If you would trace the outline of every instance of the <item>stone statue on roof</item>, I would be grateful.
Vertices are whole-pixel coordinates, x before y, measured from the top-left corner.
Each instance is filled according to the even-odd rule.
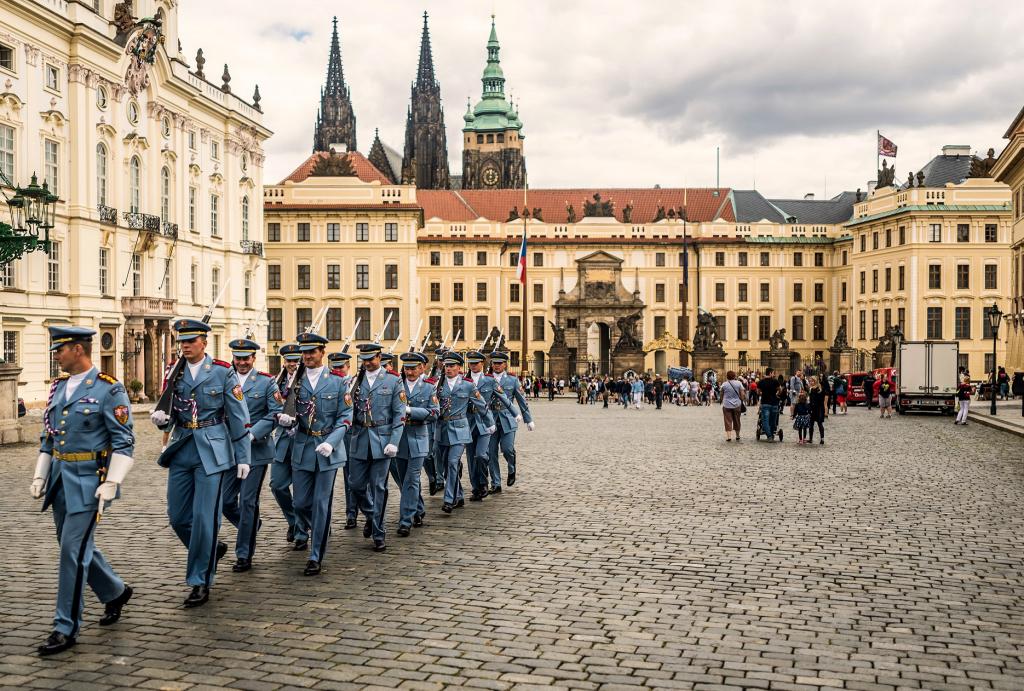
[[[584,217],[614,217],[614,205],[612,201],[602,201],[601,196],[598,192],[593,195],[593,202],[584,200]]]
[[[567,212],[567,223],[575,223],[577,220],[576,212],[572,204],[567,204],[566,210]]]
[[[516,220],[520,217],[517,206],[513,206],[513,207],[510,211],[506,222],[510,222]]]
[[[882,189],[893,185],[895,174],[895,164],[891,167],[888,166],[886,161],[882,160],[882,167],[878,172],[878,178],[876,186],[876,189]]]
[[[349,158],[347,153],[339,155],[332,147],[327,156],[322,156],[316,161],[310,173],[310,177],[352,177],[357,175]]]
[[[972,158],[970,173],[968,177],[975,178],[992,177],[991,172],[996,162],[995,153],[993,148],[989,148],[987,152],[987,156],[984,160],[977,157]]]
[[[632,219],[632,215],[633,207],[632,203],[627,203],[627,205],[623,208],[622,213],[622,219],[623,223],[631,223]]]
[[[656,223],[666,218],[666,214],[665,207],[661,205],[658,205],[655,217],[653,222]]]
[[[533,218],[539,221],[543,222],[542,209],[538,207],[532,210],[532,214]]]

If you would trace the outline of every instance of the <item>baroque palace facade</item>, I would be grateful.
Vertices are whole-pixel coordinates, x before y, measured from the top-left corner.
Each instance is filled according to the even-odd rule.
[[[228,67],[206,75],[201,50],[193,62],[182,53],[178,35],[178,3],[172,0],[70,2],[11,0],[0,11],[0,169],[15,185],[25,185],[35,171],[60,196],[51,250],[33,253],[0,268],[2,357],[22,367],[18,392],[29,405],[43,405],[57,368],[49,359],[47,326],[72,323],[97,328],[94,358],[100,368],[130,384],[137,379],[150,397],[159,392],[164,364],[175,355],[169,327],[174,316],[201,316],[214,296],[227,284],[220,308],[213,314],[212,354],[226,356],[226,344],[259,316],[264,294],[262,189],[263,143],[271,134],[262,124],[258,88],[250,101],[234,93]],[[125,49],[155,50],[152,61],[138,60]],[[149,36],[140,36],[139,26],[149,26]],[[137,24],[139,16],[154,20]]]

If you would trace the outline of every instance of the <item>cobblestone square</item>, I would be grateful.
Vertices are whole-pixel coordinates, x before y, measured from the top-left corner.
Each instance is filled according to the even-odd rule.
[[[405,540],[395,535],[397,492],[392,484],[387,553],[376,555],[359,531],[342,531],[343,501],[339,476],[333,535],[321,577],[302,578],[304,559],[285,543],[285,524],[267,487],[262,494],[263,525],[252,572],[234,575],[226,558],[207,607],[183,610],[185,552],[166,523],[165,472],[154,463],[160,437],[143,413],[137,416],[137,460],[124,494],[98,526],[97,542],[136,593],[118,625],[97,627],[103,607],[87,592],[86,624],[73,651],[41,660],[33,651],[51,629],[57,557],[51,517],[27,496],[36,447],[5,447],[0,502],[5,562],[0,619],[0,684],[21,688],[245,689],[468,686],[494,689],[542,686],[589,689],[641,686],[671,688],[1018,689],[1024,687],[1024,451],[1018,438],[976,425],[956,428],[947,417],[902,417],[883,421],[860,408],[827,421],[826,446],[797,447],[794,432],[783,445],[753,442],[753,412],[744,417],[743,444],[725,444],[719,407],[629,411],[557,401],[534,404],[537,432],[519,432],[520,470],[517,486],[445,517],[439,496],[427,499],[427,525]],[[221,533],[231,543],[235,531],[228,524]]]

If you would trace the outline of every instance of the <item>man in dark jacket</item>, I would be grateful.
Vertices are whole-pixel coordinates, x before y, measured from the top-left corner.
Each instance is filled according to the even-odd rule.
[[[864,391],[866,405],[868,410],[871,410],[874,394],[874,388],[875,380],[872,374],[869,371],[865,376],[862,382],[863,391]]]
[[[665,382],[661,379],[660,374],[657,374],[653,385],[656,408],[660,410],[662,407],[663,398]]]

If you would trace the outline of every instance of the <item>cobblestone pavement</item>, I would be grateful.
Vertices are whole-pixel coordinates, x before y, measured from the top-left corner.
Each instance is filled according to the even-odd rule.
[[[359,533],[336,528],[321,578],[302,578],[304,556],[287,550],[284,524],[267,488],[264,492],[264,525],[253,571],[239,575],[222,568],[209,606],[183,610],[185,554],[165,520],[165,473],[153,461],[159,438],[145,417],[139,421],[138,460],[121,500],[100,523],[97,541],[137,593],[117,626],[102,629],[95,624],[103,609],[88,593],[87,624],[74,651],[42,660],[33,653],[50,629],[56,578],[52,522],[27,495],[35,447],[4,448],[0,514],[6,565],[0,585],[0,683],[23,688],[351,688],[362,686],[524,688],[535,684],[589,689],[639,686],[684,688],[1017,689],[1024,687],[1024,448],[1018,438],[974,425],[954,427],[949,418],[911,417],[882,421],[862,409],[829,421],[826,446],[754,443],[752,414],[745,417],[744,444],[724,443],[719,408],[625,411],[564,401],[535,403],[538,431],[520,433],[521,479],[512,490],[444,517],[438,497],[428,499],[428,525],[405,540],[389,534],[389,552],[377,555]],[[389,505],[389,528],[395,527],[395,500]]]

